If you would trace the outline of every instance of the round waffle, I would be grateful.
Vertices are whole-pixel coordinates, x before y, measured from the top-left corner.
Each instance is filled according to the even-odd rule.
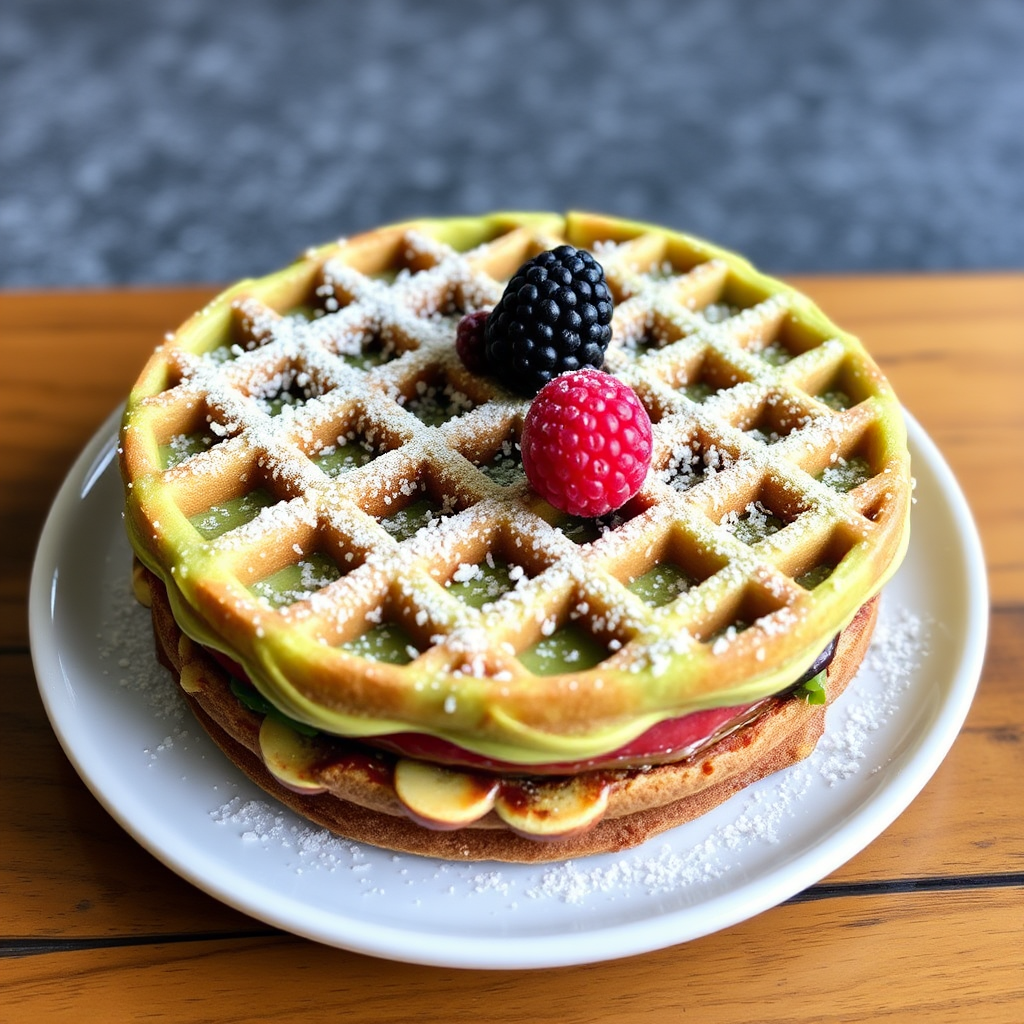
[[[120,440],[128,532],[139,561],[159,580],[174,624],[196,646],[221,654],[275,711],[276,733],[262,745],[264,762],[306,730],[359,741],[418,734],[528,776],[552,764],[595,763],[659,725],[701,710],[758,703],[789,687],[878,591],[902,559],[908,536],[911,472],[899,402],[860,342],[836,328],[809,300],[724,250],[664,229],[589,215],[507,214],[400,224],[317,249],[277,274],[236,285],[181,327],[151,358],[129,398]],[[601,520],[572,520],[531,493],[519,466],[517,443],[528,401],[461,365],[452,342],[461,315],[496,303],[505,282],[527,258],[565,242],[592,251],[602,264],[616,304],[605,368],[635,388],[653,423],[654,456],[644,487],[626,507]],[[422,790],[436,775],[403,768],[384,812],[447,827],[493,822],[492,805],[456,812],[458,781],[439,822],[422,813]],[[551,814],[515,818],[517,830],[547,839]]]

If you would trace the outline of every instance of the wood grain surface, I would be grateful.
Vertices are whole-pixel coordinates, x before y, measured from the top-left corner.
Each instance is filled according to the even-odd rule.
[[[392,963],[313,944],[277,931],[224,906],[169,871],[122,832],[80,781],[51,731],[35,684],[28,644],[26,599],[34,548],[49,505],[78,452],[126,393],[152,346],[215,292],[211,287],[0,295],[0,413],[2,453],[0,468],[0,657],[4,695],[0,716],[0,1022],[343,1020],[363,1021],[628,1022],[683,1020],[794,1022],[885,1020],[1016,1022],[1024,1019],[1024,741],[1024,486],[1024,274],[813,278],[796,279],[836,321],[860,335],[892,380],[906,407],[941,449],[965,491],[982,535],[991,588],[991,637],[978,695],[956,745],[920,796],[879,839],[828,878],[775,909],[701,940],[640,956],[591,966],[530,972],[457,971]]]

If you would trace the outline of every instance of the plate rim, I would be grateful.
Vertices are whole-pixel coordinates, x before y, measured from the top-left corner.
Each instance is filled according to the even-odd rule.
[[[989,627],[988,583],[981,539],[965,496],[939,449],[912,415],[904,410],[910,446],[931,472],[954,523],[969,594],[959,660],[951,675],[950,691],[925,740],[912,759],[915,771],[899,773],[860,809],[871,806],[871,829],[856,836],[849,824],[838,826],[789,861],[787,869],[756,880],[756,892],[740,905],[733,888],[696,903],[708,921],[705,925],[678,926],[693,916],[694,906],[583,931],[589,941],[566,942],[566,935],[454,936],[367,922],[354,915],[345,918],[303,904],[301,921],[283,905],[268,906],[257,900],[262,886],[242,885],[237,877],[228,885],[194,862],[169,850],[127,816],[118,800],[96,783],[65,726],[51,672],[60,641],[55,628],[57,552],[68,526],[68,513],[109,469],[116,456],[116,427],[122,412],[116,408],[90,439],[63,480],[46,517],[33,558],[28,605],[30,648],[38,687],[49,722],[73,767],[102,806],[136,842],[185,880],[220,901],[263,922],[308,939],[363,954],[421,965],[477,969],[525,969],[581,965],[643,953],[697,939],[758,915],[825,877],[870,844],[905,810],[933,776],[959,734],[980,680]],[[359,942],[337,928],[346,921],[358,926]]]

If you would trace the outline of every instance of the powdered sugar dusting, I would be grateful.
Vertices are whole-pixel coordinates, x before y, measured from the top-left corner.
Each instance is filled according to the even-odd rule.
[[[210,819],[218,825],[235,830],[244,846],[258,846],[273,850],[287,858],[293,870],[300,874],[309,867],[330,873],[340,869],[362,872],[363,880],[370,881],[366,871],[371,865],[367,851],[357,844],[341,838],[324,829],[301,822],[286,810],[263,799],[249,799],[236,795],[210,813]]]
[[[155,659],[153,638],[148,611],[140,607],[135,599],[127,575],[121,575],[103,592],[104,614],[97,636],[97,652],[103,675],[116,681],[119,686],[142,697],[153,718],[171,731],[164,741],[164,748],[169,749],[176,737],[188,736],[187,727],[192,720],[171,676]]]
[[[866,666],[881,678],[883,686],[880,692],[859,695],[859,699],[845,703],[843,707],[844,716],[838,728],[830,728],[820,742],[813,759],[818,760],[820,773],[828,782],[835,784],[859,771],[866,756],[866,744],[871,734],[882,728],[898,708],[914,672],[929,649],[929,626],[918,616],[903,607],[889,617],[880,617],[873,641],[866,658]]]
[[[403,897],[414,907],[424,906],[424,892],[484,901],[495,915],[538,900],[576,906],[592,906],[637,896],[700,895],[703,889],[736,871],[745,851],[784,842],[800,816],[815,813],[813,800],[858,774],[883,769],[871,739],[891,721],[929,650],[930,624],[904,607],[889,607],[885,600],[862,673],[828,715],[826,733],[809,759],[748,789],[705,819],[670,833],[632,852],[537,867],[449,863],[389,853],[348,841],[301,819],[273,802],[232,782],[207,814],[212,827],[227,830],[244,855],[251,854],[283,865],[296,874],[336,879],[333,886],[349,878],[364,899]],[[140,751],[150,765],[179,751],[192,721],[169,674],[153,660],[147,612],[134,606],[129,587],[111,587],[99,655],[120,687],[141,697],[155,721],[154,740]]]
[[[820,780],[833,787],[863,770],[878,771],[883,765],[870,766],[868,739],[890,721],[928,650],[928,624],[904,607],[881,616],[864,665],[877,676],[880,685],[868,692],[851,692],[851,698],[830,709],[826,732],[810,758],[762,782],[725,806],[739,808],[733,819],[718,825],[699,844],[680,852],[670,840],[651,853],[643,849],[606,865],[601,858],[592,866],[587,862],[569,862],[546,869],[539,883],[527,891],[535,899],[555,898],[570,903],[584,902],[596,894],[607,895],[628,886],[641,888],[649,895],[661,895],[695,883],[717,879],[735,868],[735,858],[725,856],[752,844],[777,844],[783,837],[786,825]]]
[[[738,673],[722,672],[722,662],[757,648],[744,673],[744,697],[767,695],[788,681],[777,643],[793,621],[760,607],[768,600],[829,637],[849,610],[831,589],[806,586],[809,569],[838,571],[853,593],[881,583],[896,568],[906,464],[892,424],[900,412],[855,340],[810,317],[790,291],[747,278],[750,268],[655,230],[600,249],[610,287],[618,294],[606,369],[635,390],[651,416],[655,460],[637,499],[601,527],[571,522],[529,492],[516,448],[528,402],[491,374],[469,373],[454,347],[460,317],[495,305],[515,264],[561,231],[589,235],[599,224],[516,222],[503,217],[477,234],[430,221],[309,253],[303,264],[232,290],[178,330],[128,402],[121,438],[131,476],[128,498],[133,543],[144,561],[219,582],[223,606],[252,629],[234,632],[232,651],[261,691],[280,707],[300,707],[309,724],[355,732],[358,724],[338,725],[345,699],[307,701],[294,673],[274,672],[286,629],[291,660],[362,693],[358,707],[368,716],[387,717],[401,688],[402,718],[420,732],[470,735],[477,754],[516,749],[525,759],[554,743],[598,755],[627,718],[668,710],[652,696],[672,672],[686,672],[687,684],[674,690],[674,712],[693,711],[714,685],[723,704],[739,702]],[[687,592],[664,613],[630,594],[624,568],[649,570],[664,559],[695,566]],[[482,554],[503,557],[531,541],[521,560],[529,578],[477,601],[453,600]],[[416,655],[400,666],[348,642],[393,614],[415,621]],[[552,638],[568,619],[604,647],[597,661],[563,654],[538,672],[527,665],[535,634]],[[173,593],[193,623],[216,618],[189,585]],[[855,404],[834,408],[818,394],[838,379],[851,389]],[[600,702],[555,700],[560,690],[602,689]],[[742,581],[752,581],[762,597],[736,602]],[[507,686],[506,679],[529,683],[539,698]],[[642,567],[634,551],[641,542],[649,553]]]

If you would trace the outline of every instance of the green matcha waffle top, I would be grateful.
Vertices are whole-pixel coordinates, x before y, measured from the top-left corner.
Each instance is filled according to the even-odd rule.
[[[832,324],[810,300],[728,252],[671,230],[594,215],[510,214],[399,224],[315,249],[276,274],[235,285],[178,329],[152,356],[129,397],[120,440],[129,537],[140,560],[164,582],[179,626],[193,639],[230,657],[281,712],[326,732],[358,737],[413,731],[438,736],[479,754],[524,765],[599,756],[626,743],[657,722],[703,708],[743,704],[779,691],[798,677],[898,567],[908,541],[911,479],[904,424],[896,395],[859,341]],[[600,520],[571,520],[532,494],[519,465],[517,443],[529,401],[461,365],[453,343],[460,316],[493,305],[520,263],[564,242],[592,251],[603,267],[616,304],[605,368],[635,388],[653,423],[654,457],[644,486],[626,507]]]

